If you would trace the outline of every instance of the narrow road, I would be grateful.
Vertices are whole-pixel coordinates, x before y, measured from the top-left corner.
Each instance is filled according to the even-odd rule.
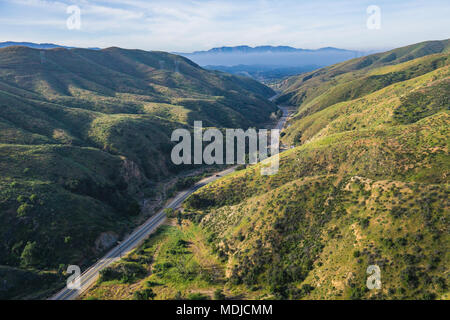
[[[150,218],[130,235],[130,236],[109,252],[94,265],[85,271],[80,277],[80,283],[81,285],[79,290],[65,288],[49,299],[51,300],[72,300],[77,298],[82,293],[87,290],[90,286],[94,284],[98,277],[100,271],[114,263],[133,250],[165,221],[166,217],[164,210],[168,208],[176,209],[193,193],[202,187],[235,171],[235,167],[233,167],[228,169],[200,181],[188,190],[180,193],[166,206],[155,215]]]
[[[289,112],[287,107],[283,107],[279,106],[279,108],[283,111],[283,115],[282,116],[279,120],[277,124],[274,129],[277,129],[281,131],[285,125],[287,120],[289,116]]]
[[[277,129],[281,131],[284,127],[288,119],[290,114],[289,115],[288,107],[277,106],[282,110],[283,114],[282,117],[279,119],[277,125],[273,128],[276,129]],[[274,101],[278,98],[280,94],[278,92],[276,95],[268,99],[273,102]]]
[[[80,277],[80,289],[69,289],[66,287],[49,299],[52,300],[74,300],[96,282],[99,276],[99,272],[119,260],[137,247],[165,221],[166,217],[164,210],[168,208],[176,209],[180,207],[183,202],[193,193],[204,186],[229,174],[235,171],[236,166],[199,181],[199,182],[189,189],[180,193],[167,205],[156,214],[150,218],[123,241],[109,252],[95,264],[85,271]],[[288,112],[285,108],[281,108],[283,111],[283,115],[279,120],[275,128],[281,130],[285,124],[288,116]]]

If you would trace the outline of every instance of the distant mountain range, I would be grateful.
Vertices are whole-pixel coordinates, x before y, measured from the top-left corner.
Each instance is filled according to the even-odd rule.
[[[265,65],[291,67],[297,67],[311,65],[315,65],[324,66],[367,55],[369,52],[365,52],[328,47],[313,50],[311,49],[299,49],[287,46],[260,46],[256,47],[242,46],[234,47],[222,47],[216,48],[206,51],[199,51],[191,53],[177,53],[180,55],[187,57],[202,66],[226,66],[249,65]]]
[[[265,83],[272,83],[293,75],[300,74],[355,58],[361,57],[369,54],[371,52],[365,52],[341,49],[332,47],[328,47],[317,49],[300,49],[287,46],[259,46],[255,47],[243,46],[238,46],[234,47],[222,47],[216,48],[206,51],[198,51],[191,53],[177,53],[210,70],[217,70],[239,75],[243,75],[248,76]]]
[[[290,52],[311,52],[336,51],[351,51],[349,50],[341,49],[332,47],[328,47],[317,49],[300,49],[288,46],[262,46],[252,47],[243,45],[245,46],[226,47],[228,46],[222,47],[214,48],[207,51],[198,51],[191,53],[195,55],[197,54],[212,53],[257,53],[278,52],[276,53],[283,52],[283,53]]]
[[[22,42],[18,42],[9,41],[5,42],[0,42],[0,48],[14,46],[23,46],[31,48],[40,49],[49,49],[60,48],[73,49],[77,47],[71,47],[65,46],[49,43],[40,43]],[[88,48],[86,49],[96,50],[100,50],[100,48]]]

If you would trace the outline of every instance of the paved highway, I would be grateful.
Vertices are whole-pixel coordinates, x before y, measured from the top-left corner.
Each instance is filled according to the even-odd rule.
[[[85,271],[80,277],[80,289],[69,289],[66,287],[49,299],[52,300],[72,300],[76,298],[94,284],[99,276],[99,272],[117,261],[137,247],[152,233],[166,220],[166,216],[164,210],[168,208],[176,209],[180,207],[183,202],[193,193],[202,187],[235,171],[236,166],[228,169],[200,181],[188,190],[180,193],[167,205],[138,228],[127,238],[110,251],[95,264]],[[283,116],[278,122],[275,129],[282,129],[287,119],[287,110],[283,108]]]
[[[98,277],[100,271],[109,266],[134,249],[153,232],[165,221],[166,217],[164,210],[168,208],[176,209],[194,192],[204,186],[218,179],[231,173],[235,170],[235,166],[213,176],[202,180],[186,191],[180,193],[166,206],[155,215],[150,218],[130,235],[130,236],[109,252],[94,265],[85,271],[80,277],[80,289],[69,289],[66,287],[49,299],[52,300],[71,300],[75,299],[92,285],[94,284]]]

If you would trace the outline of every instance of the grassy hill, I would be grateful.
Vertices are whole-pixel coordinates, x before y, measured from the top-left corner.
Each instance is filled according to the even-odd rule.
[[[449,184],[450,158],[448,153],[450,76],[448,41],[428,42],[346,62],[312,73],[309,79],[294,79],[279,101],[290,101],[298,106],[298,112],[285,131],[284,143],[297,146],[281,154],[279,173],[272,176],[261,176],[261,163],[241,170],[194,193],[187,201],[183,213],[126,259],[115,266],[115,276],[103,278],[84,298],[112,299],[146,298],[145,293],[156,292],[156,299],[178,298],[182,297],[194,299],[219,297],[257,299],[275,298],[284,299],[448,299],[449,231]],[[368,290],[366,269],[371,265],[380,266],[382,289]],[[142,266],[140,275],[132,279],[126,277],[126,262]]]
[[[194,120],[203,120],[205,126],[224,128],[259,126],[268,121],[277,107],[266,99],[274,94],[272,90],[253,80],[205,70],[185,58],[162,52],[151,52],[113,48],[96,51],[81,49],[55,49],[42,51],[23,47],[0,48],[0,222],[0,265],[11,274],[0,286],[0,298],[43,297],[59,277],[67,264],[86,266],[113,243],[104,239],[118,239],[133,227],[140,210],[137,200],[154,195],[157,184],[188,168],[174,166],[169,159],[173,144],[169,141],[172,131],[178,128],[190,128]],[[36,283],[42,278],[41,290],[36,286],[25,287],[20,293],[17,289],[19,275],[25,273]]]
[[[281,86],[283,93],[278,99],[278,103],[285,103],[299,107],[299,117],[316,112],[320,109],[342,101],[352,100],[376,91],[391,84],[407,80],[431,71],[438,67],[446,64],[446,58],[441,56],[441,59],[429,55],[450,52],[450,39],[441,41],[429,41],[400,48],[389,51],[351,60],[305,74],[287,79]],[[410,67],[403,63],[424,57],[423,61],[414,67]],[[389,68],[399,64],[404,64],[404,69]],[[380,71],[372,73],[373,69],[379,69]]]

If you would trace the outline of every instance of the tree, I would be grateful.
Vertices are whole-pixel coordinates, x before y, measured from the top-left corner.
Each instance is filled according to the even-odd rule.
[[[37,264],[36,252],[37,250],[36,246],[36,242],[27,242],[21,255],[21,264],[26,267],[29,267]]]

